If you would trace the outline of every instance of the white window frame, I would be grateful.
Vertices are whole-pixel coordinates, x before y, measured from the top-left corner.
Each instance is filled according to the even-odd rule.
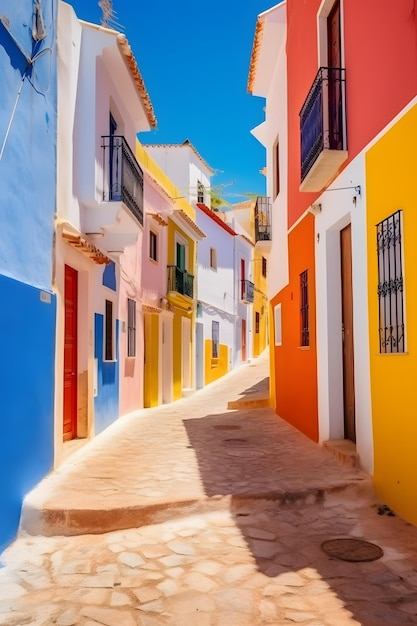
[[[185,247],[184,254],[184,259],[185,271],[189,272],[188,271],[189,266],[188,263],[189,252],[188,247],[188,243],[187,239],[183,237],[180,233],[176,232],[175,235],[175,255],[174,264],[177,265],[177,243]]]

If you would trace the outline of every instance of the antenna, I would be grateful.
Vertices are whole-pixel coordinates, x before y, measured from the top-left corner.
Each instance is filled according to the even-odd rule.
[[[99,0],[98,5],[102,11],[101,25],[110,28],[123,31],[124,27],[117,22],[117,15],[114,9],[112,0]]]

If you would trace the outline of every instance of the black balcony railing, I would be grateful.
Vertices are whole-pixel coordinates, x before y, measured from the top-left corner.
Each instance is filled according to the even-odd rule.
[[[253,303],[254,299],[254,283],[246,279],[242,279],[241,282],[241,300],[246,303]]]
[[[262,241],[271,241],[271,210],[270,199],[267,197],[258,197],[256,202],[255,211],[255,242]]]
[[[346,150],[346,140],[344,106],[345,100],[345,70],[341,68],[334,68],[320,67],[300,112],[301,152],[301,181],[305,178],[320,154],[324,149],[337,150]]]
[[[104,182],[103,189],[103,199],[107,201],[123,201],[137,220],[143,225],[143,173],[131,149],[123,136],[112,136],[102,136]]]
[[[186,296],[193,298],[193,294],[194,276],[174,265],[168,265],[168,291],[173,291]]]

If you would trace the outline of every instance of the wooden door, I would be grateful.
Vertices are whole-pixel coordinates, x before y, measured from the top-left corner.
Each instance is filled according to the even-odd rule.
[[[341,274],[342,296],[342,328],[343,350],[343,384],[344,406],[344,422],[345,438],[355,442],[356,440],[355,425],[355,398],[354,375],[354,356],[353,333],[353,303],[352,280],[352,259],[351,236],[351,224],[341,231]]]
[[[329,145],[330,149],[341,150],[343,144],[342,127],[342,103],[341,74],[340,70],[342,61],[341,56],[340,6],[339,0],[336,0],[328,17],[327,22],[328,55],[329,79]]]
[[[242,362],[245,362],[247,357],[246,356],[246,320],[242,319],[241,331],[241,335],[242,355]]]
[[[65,303],[64,348],[64,400],[63,423],[63,437],[64,441],[72,439],[76,437],[77,413],[77,318],[78,272],[69,266],[65,266],[65,291],[64,295]]]

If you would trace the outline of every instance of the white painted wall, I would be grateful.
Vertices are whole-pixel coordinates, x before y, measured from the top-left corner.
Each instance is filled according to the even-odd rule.
[[[193,207],[197,201],[197,182],[200,181],[208,191],[210,188],[210,171],[207,167],[190,146],[181,144],[165,145],[144,145],[147,151],[176,186],[179,190],[180,194],[185,197]],[[210,207],[210,195],[206,192],[205,204]]]
[[[289,282],[288,253],[288,239],[287,235],[288,225],[288,161],[287,102],[287,74],[285,14],[286,8],[284,4],[270,11],[266,21],[263,46],[264,52],[258,63],[257,77],[254,88],[254,95],[259,95],[266,98],[265,111],[265,121],[251,132],[266,148],[267,188],[267,195],[271,200],[271,226],[272,240],[268,260],[269,267],[275,270],[268,273],[268,296],[270,300]],[[280,191],[277,197],[273,198],[274,156],[274,145],[279,138],[280,164]]]
[[[241,288],[240,277],[241,265],[241,259],[245,259],[246,275],[246,279],[253,281],[253,273],[252,260],[254,247],[242,236],[236,236],[234,239],[235,249],[234,268],[235,266],[234,277],[234,287],[235,298],[237,305],[237,331],[235,335],[236,339],[235,358],[235,366],[242,364],[241,341],[241,319],[246,320],[246,359],[250,360],[252,356],[253,342],[252,337],[253,327],[252,329],[253,308],[253,304],[243,304],[240,298]]]
[[[234,241],[235,237],[197,207],[196,212],[196,220],[199,227],[205,232],[206,236],[202,241],[198,243],[197,256],[198,269],[197,278],[198,291],[197,298],[202,304],[202,318],[196,320],[204,326],[204,340],[212,338],[212,321],[219,321],[220,343],[228,345],[233,359],[236,352],[235,330],[237,310],[237,304],[234,298]],[[217,271],[210,268],[210,250],[212,246],[217,252]]]
[[[373,471],[373,449],[370,384],[368,309],[366,222],[366,198],[364,153],[360,153],[317,201],[322,207],[322,211],[316,218],[316,292],[318,377],[319,441],[344,437],[343,417],[342,321],[341,308],[340,230],[350,223],[352,230],[352,276],[353,298],[355,401],[356,427],[356,446],[363,469],[371,475]],[[360,195],[352,187],[361,187]]]

